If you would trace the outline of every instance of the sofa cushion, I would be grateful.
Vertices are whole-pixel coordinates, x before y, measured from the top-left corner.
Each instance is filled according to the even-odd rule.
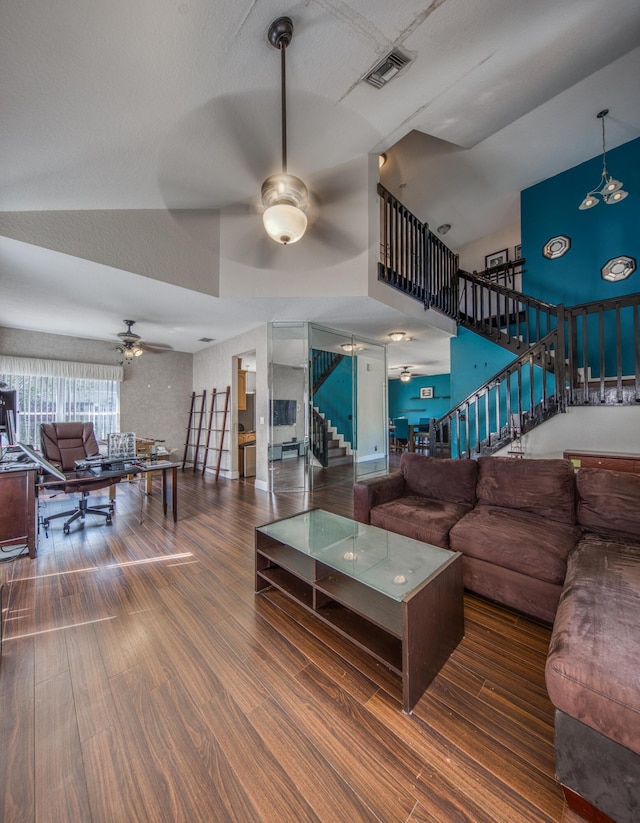
[[[466,555],[463,559],[463,583],[465,588],[482,596],[518,611],[549,623],[553,623],[562,590],[562,585],[549,583],[501,566]]]
[[[497,457],[490,456],[479,458],[479,474],[476,492],[479,504],[528,511],[549,519],[564,523],[576,523],[575,500],[575,471],[573,465],[569,460],[555,459],[536,459],[520,460],[507,457]]]
[[[470,506],[427,498],[422,495],[407,495],[371,509],[370,518],[371,524],[405,536],[444,548],[449,548],[448,532],[457,520],[470,510]]]
[[[578,496],[577,522],[591,532],[614,536],[630,537],[640,541],[640,475],[624,472],[593,468],[594,469],[580,469],[576,474],[576,481]]]
[[[566,580],[555,621],[546,668],[546,684],[552,703],[560,710],[640,755],[640,633],[638,629],[638,615],[640,611],[640,543],[609,540],[593,535],[585,535],[569,558]]]
[[[568,553],[576,544],[580,536],[580,530],[577,526],[546,519],[531,512],[485,505],[478,505],[453,526],[449,535],[449,547],[453,550],[521,573],[550,583],[561,584],[564,580]],[[522,462],[507,457],[510,462],[517,463]]]
[[[478,466],[475,460],[459,459],[432,458],[413,453],[405,453],[401,456],[400,467],[408,492],[417,495],[423,495],[433,500],[439,500],[471,506],[475,503]]]

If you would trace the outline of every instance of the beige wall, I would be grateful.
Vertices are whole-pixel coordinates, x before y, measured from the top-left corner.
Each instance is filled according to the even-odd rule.
[[[193,355],[185,353],[166,351],[161,353],[147,352],[125,368],[125,379],[121,386],[120,395],[121,418],[119,427],[123,431],[134,431],[137,435],[165,440],[167,448],[177,448],[181,458],[183,452],[192,387]],[[0,327],[0,353],[8,355],[115,365],[120,361],[112,343],[68,336],[46,334]]]
[[[640,406],[603,406],[601,407],[568,407],[566,414],[559,414],[522,437],[522,442],[526,457],[541,458],[561,458],[565,450],[582,450],[587,451],[637,454],[640,450],[638,435],[640,428]],[[497,453],[504,455],[508,453],[509,446]]]

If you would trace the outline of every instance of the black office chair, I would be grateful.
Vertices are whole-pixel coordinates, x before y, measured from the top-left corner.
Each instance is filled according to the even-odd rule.
[[[41,423],[40,432],[42,453],[52,463],[66,472],[73,472],[75,468],[75,461],[99,455],[99,450],[92,423],[68,422]],[[116,501],[112,499],[109,504],[92,506],[88,506],[88,495],[92,491],[109,487],[119,482],[120,478],[104,477],[96,477],[95,480],[74,481],[70,479],[65,483],[55,487],[69,494],[77,493],[81,495],[76,508],[48,516],[42,520],[46,531],[51,520],[63,517],[68,517],[62,528],[65,534],[70,534],[70,524],[79,519],[84,521],[86,514],[95,514],[106,518],[106,525],[111,525]]]

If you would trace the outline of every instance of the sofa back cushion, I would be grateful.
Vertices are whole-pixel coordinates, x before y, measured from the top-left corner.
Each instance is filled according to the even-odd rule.
[[[431,499],[470,505],[474,505],[476,498],[476,486],[478,466],[476,461],[468,459],[439,459],[413,453],[405,453],[401,456],[400,470],[404,478],[406,487],[410,493],[427,497]]]
[[[629,537],[640,540],[640,476],[632,473],[595,468],[591,469],[586,468],[577,470],[576,479],[578,498],[578,521],[581,526],[595,533],[614,536]]]
[[[479,475],[476,491],[478,504],[528,511],[558,522],[574,524],[576,520],[575,470],[570,460],[556,459],[518,459],[507,457],[486,456],[479,458]]]

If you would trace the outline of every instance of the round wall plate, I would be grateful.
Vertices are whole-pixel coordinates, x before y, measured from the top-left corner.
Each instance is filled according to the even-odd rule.
[[[571,245],[571,240],[568,236],[558,235],[548,240],[543,247],[543,256],[548,259],[555,259],[564,255],[569,249]]]
[[[602,278],[610,282],[617,282],[627,278],[636,270],[636,259],[625,255],[621,255],[607,261],[601,270],[601,274]]]

